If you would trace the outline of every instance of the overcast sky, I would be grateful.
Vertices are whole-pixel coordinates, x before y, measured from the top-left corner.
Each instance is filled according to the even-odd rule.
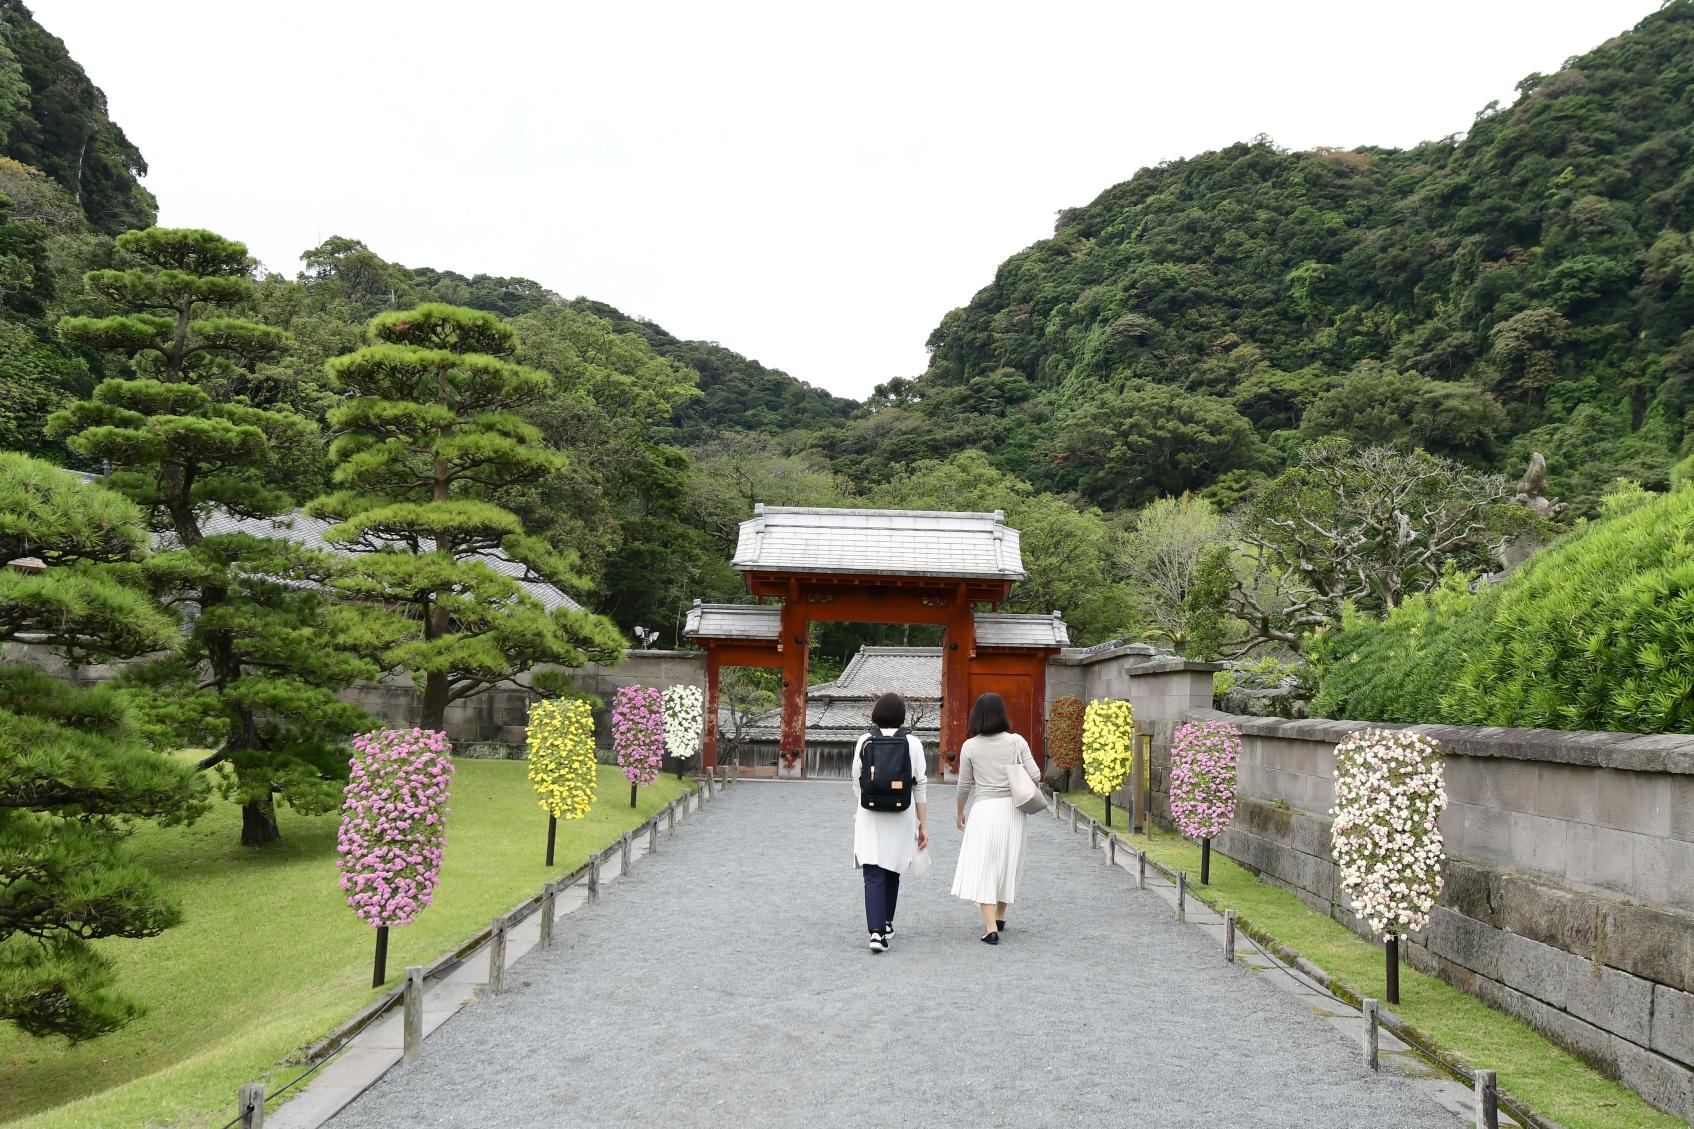
[[[246,242],[269,268],[294,273],[299,253],[333,234],[354,237],[404,265],[532,277],[560,294],[596,297],[685,337],[710,339],[848,397],[926,366],[925,338],[948,309],[966,303],[1007,256],[1050,233],[1056,211],[1086,202],[1142,167],[1266,133],[1285,148],[1408,144],[1463,131],[1489,100],[1510,101],[1522,75],[1552,71],[1657,9],[1659,0],[1437,0],[1393,5],[1350,0],[1121,0],[1115,3],[701,3],[311,0],[25,0],[107,94],[112,116],[144,153],[164,225],[207,227]]]

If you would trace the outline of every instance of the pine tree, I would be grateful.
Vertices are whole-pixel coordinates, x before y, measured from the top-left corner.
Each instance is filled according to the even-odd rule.
[[[96,937],[151,937],[177,922],[178,914],[146,871],[129,859],[122,845],[122,830],[135,819],[184,822],[202,811],[204,788],[192,766],[148,751],[121,696],[109,687],[81,689],[30,665],[0,665],[0,1018],[35,1036],[60,1035],[76,1041],[112,1031],[137,1014],[138,1008],[112,990],[111,962],[87,944]],[[174,646],[180,636],[176,623],[129,583],[146,540],[139,508],[107,490],[21,454],[0,453],[0,566],[0,620],[0,642],[24,641],[82,662],[129,657]]]
[[[362,551],[359,578],[343,586],[358,598],[405,610],[414,632],[390,651],[386,660],[421,683],[423,728],[442,729],[448,704],[496,684],[512,682],[541,662],[570,667],[621,657],[622,641],[613,625],[598,615],[563,607],[550,610],[490,561],[520,562],[524,579],[581,588],[569,559],[525,532],[519,519],[495,500],[502,489],[534,483],[563,468],[564,456],[541,445],[539,431],[517,413],[548,393],[549,375],[511,362],[517,344],[514,332],[492,314],[440,304],[426,304],[411,310],[380,314],[368,324],[373,344],[327,364],[333,380],[352,397],[329,413],[337,435],[330,452],[338,491],[313,503],[313,512],[340,522],[326,536]]]
[[[72,448],[115,467],[111,483],[146,509],[153,527],[166,532],[171,548],[149,559],[146,576],[166,602],[196,612],[181,655],[150,665],[132,678],[155,740],[216,747],[201,767],[224,766],[225,792],[243,804],[242,844],[259,845],[279,838],[274,805],[277,794],[307,813],[333,809],[347,771],[345,738],[370,722],[363,710],[337,699],[336,692],[379,671],[363,653],[381,643],[381,612],[337,605],[328,588],[347,562],[285,541],[230,530],[230,519],[272,518],[293,508],[290,487],[316,482],[317,427],[295,413],[260,409],[239,401],[243,373],[290,346],[286,333],[222,313],[252,296],[251,264],[245,246],[203,230],[153,228],[119,236],[116,248],[131,266],[87,274],[89,290],[123,312],[104,318],[63,318],[59,331],[67,341],[116,354],[135,375],[104,380],[89,399],[53,416],[48,429],[69,439]]]

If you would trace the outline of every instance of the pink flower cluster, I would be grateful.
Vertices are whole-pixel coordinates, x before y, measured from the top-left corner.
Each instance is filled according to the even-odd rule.
[[[1226,721],[1188,722],[1176,730],[1171,751],[1170,808],[1172,816],[1184,836],[1197,840],[1218,836],[1228,827],[1236,811],[1237,769],[1242,746],[1240,730]]]
[[[615,692],[612,719],[613,745],[618,765],[631,783],[645,787],[656,780],[661,769],[665,750],[663,693],[658,689],[640,686],[625,686]]]
[[[415,728],[408,730],[376,730],[356,737],[338,839],[340,886],[349,893],[347,903],[372,927],[409,925],[431,901],[442,862],[453,766],[449,758],[451,747],[443,732]]]
[[[1437,743],[1422,734],[1408,730],[1365,729],[1350,735],[1335,748],[1335,794],[1331,851],[1354,909],[1379,936],[1400,935],[1427,927],[1430,912],[1443,884],[1441,869],[1445,849],[1438,821],[1445,806],[1443,763]]]

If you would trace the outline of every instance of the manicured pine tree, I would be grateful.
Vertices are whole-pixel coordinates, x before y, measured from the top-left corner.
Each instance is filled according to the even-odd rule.
[[[203,230],[154,228],[124,234],[115,242],[126,267],[88,273],[88,288],[120,312],[103,318],[63,318],[59,332],[66,341],[112,353],[132,375],[104,380],[89,399],[51,417],[49,431],[67,437],[72,448],[114,467],[110,483],[143,507],[153,528],[166,530],[170,549],[148,559],[147,580],[170,606],[193,609],[187,643],[177,658],[149,665],[132,679],[155,741],[214,747],[201,767],[225,766],[225,791],[243,807],[242,844],[259,845],[281,838],[274,809],[277,794],[307,813],[334,809],[347,771],[345,739],[371,721],[361,709],[338,700],[337,691],[380,672],[362,652],[387,642],[381,611],[335,605],[326,586],[346,563],[277,539],[232,532],[208,533],[208,524],[228,518],[267,518],[291,510],[290,485],[314,479],[318,428],[296,413],[258,409],[228,398],[242,371],[290,346],[286,333],[223,313],[252,295],[251,262],[243,245]]]
[[[338,521],[327,537],[360,551],[358,575],[343,585],[354,596],[404,610],[412,631],[386,654],[389,665],[409,672],[421,687],[423,729],[444,729],[448,704],[549,663],[567,667],[621,658],[623,645],[615,626],[598,615],[562,607],[551,610],[489,562],[502,558],[523,564],[525,579],[581,588],[568,559],[524,532],[520,519],[496,501],[502,489],[537,482],[564,467],[564,456],[541,445],[539,431],[517,413],[546,395],[552,379],[546,373],[513,363],[516,335],[493,314],[441,304],[426,304],[411,310],[380,314],[369,323],[370,346],[328,362],[329,374],[350,399],[331,410],[333,479],[339,490],[312,503],[313,513]],[[536,676],[533,683],[551,693],[564,690],[562,680]]]
[[[81,689],[32,666],[0,665],[0,1019],[31,1035],[87,1039],[119,1028],[140,1010],[114,990],[111,961],[87,943],[95,938],[148,938],[176,923],[180,915],[123,848],[121,830],[133,820],[189,821],[203,809],[204,786],[191,766],[149,751],[120,695],[108,687]],[[173,646],[180,639],[177,624],[125,578],[147,543],[139,509],[118,495],[45,463],[12,453],[0,453],[0,642],[29,641],[80,663],[125,658]]]

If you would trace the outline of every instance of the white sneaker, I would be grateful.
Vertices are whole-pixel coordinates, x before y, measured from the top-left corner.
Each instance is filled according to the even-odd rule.
[[[880,953],[886,951],[887,944],[882,934],[874,932],[869,936],[869,948],[874,953]]]

